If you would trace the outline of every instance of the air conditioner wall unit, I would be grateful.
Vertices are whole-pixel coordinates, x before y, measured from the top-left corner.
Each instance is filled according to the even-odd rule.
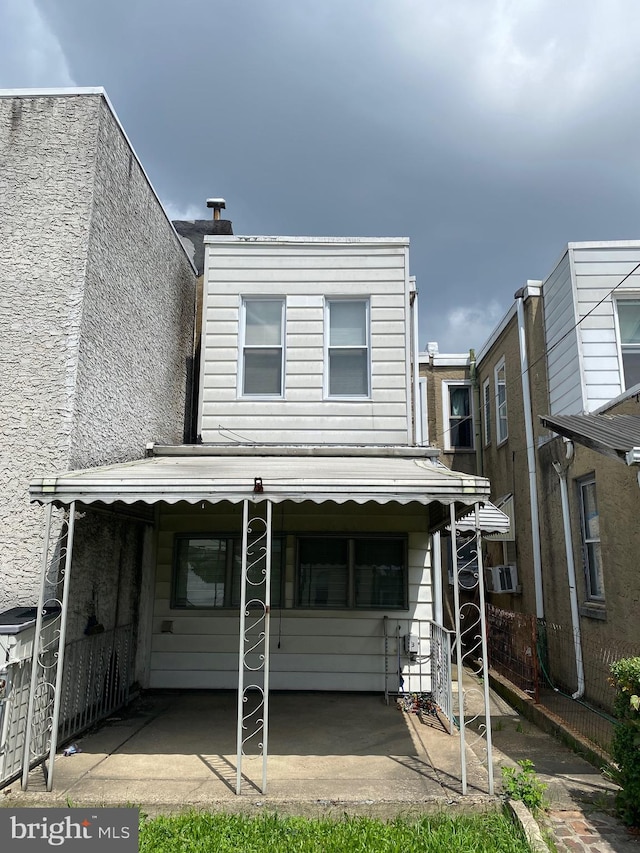
[[[515,564],[505,564],[486,568],[486,577],[487,587],[491,592],[498,593],[514,593],[519,592],[518,581],[517,568]]]

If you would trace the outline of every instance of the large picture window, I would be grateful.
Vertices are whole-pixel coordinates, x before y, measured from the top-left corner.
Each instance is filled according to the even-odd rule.
[[[472,412],[472,390],[470,385],[465,383],[443,382],[443,404],[445,413],[444,422],[445,450],[472,450],[474,446],[474,436]]]
[[[580,497],[582,542],[586,584],[588,598],[594,600],[604,600],[604,589],[598,509],[595,478],[591,478],[578,483]]]
[[[324,536],[320,537],[301,537],[298,542],[297,593],[297,605],[303,607],[375,609],[406,609],[407,564],[406,555],[406,540],[402,537],[344,537]]]
[[[284,298],[263,299],[245,298],[242,305],[242,359],[241,392],[243,396],[283,396],[284,330]]]
[[[620,345],[623,365],[625,389],[628,389],[640,383],[640,298],[636,299],[621,299],[617,301],[618,322],[620,333]]]
[[[334,299],[326,302],[327,321],[326,368],[328,397],[368,397],[370,393],[369,372],[369,305],[367,300]]]
[[[176,538],[173,572],[172,608],[211,608],[240,607],[241,593],[242,539],[233,536],[187,535]],[[282,603],[282,593],[283,539],[274,537],[272,541],[271,570],[271,605],[278,608]],[[254,588],[257,597],[264,597],[264,586]]]

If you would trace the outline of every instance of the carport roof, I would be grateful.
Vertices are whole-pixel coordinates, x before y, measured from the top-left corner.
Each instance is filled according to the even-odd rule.
[[[609,457],[620,459],[628,464],[638,463],[640,459],[640,418],[632,415],[582,414],[578,415],[545,415],[540,417],[543,426],[567,438]]]
[[[274,502],[292,501],[378,503],[430,503],[471,505],[488,501],[490,484],[487,479],[451,471],[418,447],[412,455],[407,448],[380,448],[373,454],[371,448],[335,450],[327,448],[303,455],[292,449],[292,456],[284,448],[254,449],[254,453],[236,452],[227,446],[218,453],[212,448],[198,448],[190,455],[184,447],[175,449],[170,454],[102,467],[69,472],[57,476],[40,478],[31,482],[30,495],[33,502],[67,504],[76,501],[84,503],[176,503],[182,501],[190,503],[228,501],[235,503],[248,499],[257,502],[268,499]],[[261,481],[262,491],[256,491],[256,479]]]

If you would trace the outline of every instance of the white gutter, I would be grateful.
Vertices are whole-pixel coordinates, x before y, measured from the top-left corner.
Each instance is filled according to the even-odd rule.
[[[557,462],[553,462],[553,466],[560,479],[560,485],[564,532],[568,582],[569,588],[571,615],[574,640],[574,649],[577,678],[577,690],[572,696],[573,700],[583,697],[585,687],[584,670],[581,643],[581,638],[578,608],[572,535],[571,530],[566,470]]]
[[[544,619],[544,606],[541,561],[541,551],[539,523],[535,451],[534,442],[530,388],[524,312],[524,287],[515,294],[517,309],[517,316],[519,340],[521,375],[527,456],[529,483],[531,528],[533,556],[534,580],[537,618]]]

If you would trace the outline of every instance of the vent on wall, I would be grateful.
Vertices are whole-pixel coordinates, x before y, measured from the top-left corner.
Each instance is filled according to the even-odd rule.
[[[506,564],[486,568],[486,581],[488,590],[495,593],[515,593],[521,591],[518,585],[517,569],[515,564]]]

